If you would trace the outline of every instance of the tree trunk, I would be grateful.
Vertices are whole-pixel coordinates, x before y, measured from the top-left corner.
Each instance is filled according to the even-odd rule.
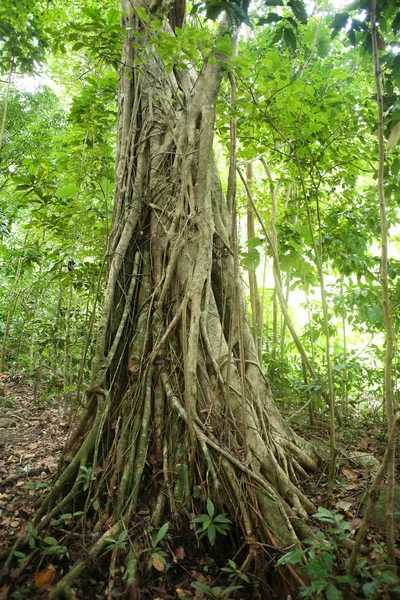
[[[116,547],[110,552],[110,573],[118,563],[125,564],[127,587],[135,590],[140,549],[149,545],[144,532],[149,520],[139,515],[147,511],[154,527],[170,520],[170,527],[188,531],[188,512],[204,512],[205,499],[210,498],[220,512],[228,512],[240,536],[245,538],[250,558],[255,558],[260,541],[281,549],[297,545],[304,532],[304,517],[315,508],[297,486],[297,476],[315,468],[317,459],[310,444],[298,437],[285,423],[272,398],[268,384],[261,371],[249,323],[241,280],[235,273],[231,242],[232,215],[220,185],[213,153],[215,106],[227,58],[216,51],[205,61],[200,73],[175,69],[168,74],[154,48],[149,50],[150,24],[142,21],[128,0],[123,0],[122,24],[127,30],[119,86],[119,121],[114,214],[108,254],[108,280],[97,339],[87,408],[64,453],[58,476],[38,515],[38,528],[43,531],[54,517],[65,512],[72,503],[85,511],[84,525],[93,531],[96,541],[88,552],[93,559],[126,528],[131,551],[127,555]],[[70,588],[88,563],[79,560],[52,591],[51,599]],[[169,4],[144,5],[148,13],[168,14]],[[174,34],[165,17],[164,31]],[[242,318],[230,318],[235,310]],[[238,323],[242,325],[240,345]]]

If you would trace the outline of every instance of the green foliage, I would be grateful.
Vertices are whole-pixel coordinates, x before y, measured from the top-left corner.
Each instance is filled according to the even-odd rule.
[[[251,583],[247,575],[237,567],[236,563],[232,560],[228,558],[228,564],[229,566],[221,568],[221,571],[225,572],[229,574],[229,578],[233,578],[238,577],[247,583]]]
[[[225,513],[220,514],[215,516],[215,506],[209,498],[206,506],[207,510],[207,514],[202,514],[191,521],[193,523],[198,523],[202,525],[197,534],[201,540],[206,534],[211,545],[214,545],[217,533],[224,535],[227,535],[227,531],[229,531],[231,522]]]
[[[310,585],[301,587],[300,597],[307,598],[327,598],[334,600],[342,598],[340,587],[344,584],[354,585],[356,581],[345,575],[337,575],[337,553],[342,542],[350,536],[348,524],[343,522],[343,516],[334,513],[320,506],[317,513],[313,517],[330,525],[327,538],[321,530],[316,533],[315,537],[303,541],[307,548],[289,552],[277,561],[277,566],[288,564],[295,565],[305,563],[304,569],[312,581]]]
[[[94,472],[92,467],[87,467],[83,465],[80,466],[80,471],[78,480],[82,482],[83,482],[83,491],[87,491],[89,488],[92,482],[96,480],[96,476]]]
[[[69,551],[67,546],[61,545],[58,542],[55,538],[47,536],[43,538],[43,542],[46,546],[42,550],[43,555],[57,555],[61,559],[65,558],[69,560]]]
[[[42,538],[37,529],[33,527],[32,523],[28,522],[26,526],[26,530],[28,535],[28,539],[29,547],[31,552],[39,552],[44,555],[52,555],[57,556],[60,560],[65,559],[69,559],[69,551],[67,546],[59,544],[58,540],[50,536],[46,536]],[[21,552],[15,553],[15,555],[19,558],[20,562],[25,562],[27,555]]]
[[[167,566],[166,557],[168,557],[168,553],[160,547],[160,544],[168,532],[169,526],[169,522],[166,522],[158,531],[154,539],[151,539],[151,545],[143,550],[144,553],[149,553],[149,556],[147,565],[149,569],[157,562],[157,570],[160,570],[160,565]],[[149,533],[151,533],[153,529],[151,525],[148,529]]]
[[[46,11],[45,4],[39,1],[19,0],[15,2],[11,0],[2,0],[0,7],[0,73],[5,73],[17,70],[23,73],[31,73],[35,71],[37,64],[43,62],[49,42],[48,34],[45,30],[46,18]]]
[[[380,565],[369,566],[365,560],[360,560],[357,568],[360,581],[345,574],[341,576],[338,566],[338,558],[343,542],[350,537],[349,524],[343,521],[343,516],[319,506],[317,513],[313,515],[314,518],[328,525],[327,536],[321,531],[317,532],[314,538],[304,540],[305,549],[292,551],[286,554],[279,559],[276,566],[295,565],[306,572],[311,580],[311,585],[301,587],[300,598],[326,598],[330,600],[339,600],[344,597],[342,593],[348,584],[354,592],[359,585],[367,598],[381,598],[387,591],[394,592],[400,590],[400,579],[394,574],[386,570],[382,570]]]
[[[125,550],[127,545],[128,530],[123,530],[119,535],[118,539],[110,538],[105,538],[105,542],[106,540],[108,542],[107,549],[113,550],[116,549]]]

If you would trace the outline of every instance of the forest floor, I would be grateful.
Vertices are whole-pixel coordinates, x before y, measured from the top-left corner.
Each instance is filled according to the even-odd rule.
[[[47,486],[48,479],[56,472],[59,458],[65,443],[69,426],[65,411],[58,404],[41,401],[44,386],[36,386],[3,374],[0,378],[0,387],[4,392],[5,403],[0,403],[0,551],[11,544],[25,528],[34,511],[32,503]]]
[[[52,475],[56,472],[59,458],[63,448],[70,428],[69,417],[62,402],[42,400],[43,386],[36,388],[32,383],[7,375],[1,375],[0,383],[0,551],[10,547],[32,519],[34,512],[33,501],[46,493]],[[372,421],[359,419],[340,428],[337,434],[340,460],[337,475],[333,510],[343,515],[343,520],[348,522],[350,529],[357,530],[362,521],[363,507],[368,489],[385,448],[386,438],[385,427]],[[230,585],[231,581],[211,567],[210,558],[195,542],[192,549],[180,547],[180,556],[176,558],[185,572],[195,569],[195,580],[203,582],[205,586],[213,586],[217,575],[219,585]],[[153,570],[145,586],[144,598],[179,598],[179,582],[166,579],[165,574]],[[374,548],[366,560],[375,566],[383,561],[382,554],[375,549],[381,547],[384,540],[384,509],[381,505],[374,514],[374,525],[366,542],[367,547]],[[321,470],[302,483],[304,491],[316,506],[326,506],[326,470]],[[297,425],[300,434],[320,445],[328,443],[327,422],[313,427],[298,420]],[[204,591],[191,589],[189,583],[184,589],[185,597],[208,598]],[[31,589],[34,581],[40,589],[38,574],[31,572],[23,582]],[[82,589],[79,598],[104,598],[102,594],[88,595]],[[17,596],[7,596],[8,587],[4,586],[0,591],[0,600]],[[400,486],[397,487],[397,509],[400,515]],[[321,522],[315,522],[314,531],[324,526]],[[31,597],[23,595],[19,598]],[[189,559],[190,565],[185,562]]]

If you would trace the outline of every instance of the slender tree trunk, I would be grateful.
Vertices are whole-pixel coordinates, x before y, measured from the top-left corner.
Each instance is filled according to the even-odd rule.
[[[261,311],[261,305],[256,273],[255,267],[250,267],[248,271],[249,281],[250,295],[253,333],[257,349],[258,356],[261,364],[262,358],[261,337],[261,333],[263,322]],[[247,239],[249,240],[255,237],[254,212],[250,198],[248,198],[247,205]],[[246,177],[248,188],[251,190],[253,182],[253,166],[251,162],[248,162],[246,166]]]
[[[3,146],[5,126],[7,118],[8,104],[12,78],[14,71],[14,57],[12,60],[8,78],[5,98],[4,102],[3,113],[0,129],[0,153]]]
[[[24,253],[29,234],[30,233],[26,233],[21,250],[21,256],[19,257],[14,281],[14,296],[11,302],[9,310],[8,310],[5,328],[3,336],[2,344],[0,350],[0,372],[3,372],[5,367],[5,362],[8,340],[11,326],[14,314],[18,301],[18,294],[17,289],[21,274],[22,266],[24,258]]]
[[[343,351],[344,356],[343,361],[344,366],[342,378],[342,399],[343,413],[348,415],[348,378],[347,355],[347,333],[346,329],[347,323],[347,314],[346,309],[343,307],[342,315],[342,329]],[[344,276],[343,274],[340,281],[340,295],[342,306],[344,307]]]
[[[232,206],[223,195],[213,155],[215,104],[228,58],[216,50],[206,59],[199,74],[176,69],[168,73],[155,48],[150,52],[151,22],[141,20],[136,8],[145,8],[149,14],[163,15],[164,32],[174,35],[167,17],[169,4],[136,4],[123,0],[122,23],[127,32],[119,84],[119,116],[114,213],[108,256],[108,281],[98,330],[87,407],[64,452],[58,476],[37,515],[37,530],[45,531],[52,519],[72,504],[90,515],[81,519],[97,540],[87,551],[91,559],[105,552],[109,538],[117,539],[122,531],[127,531],[128,555],[115,546],[109,553],[110,577],[118,564],[125,566],[125,583],[133,597],[138,593],[137,578],[140,549],[149,545],[145,534],[149,521],[157,527],[166,520],[177,533],[187,530],[187,510],[204,511],[204,500],[210,497],[219,511],[227,511],[247,543],[247,564],[260,560],[252,539],[279,548],[298,545],[298,538],[311,533],[303,522],[307,512],[316,510],[297,485],[297,478],[317,465],[313,447],[290,429],[278,410],[261,370],[248,318],[240,274],[235,272],[232,235]],[[54,586],[50,599],[68,591],[88,564],[82,559]],[[139,502],[150,515],[143,519],[136,509]],[[82,486],[83,474],[91,474],[86,486]]]
[[[381,277],[382,299],[386,340],[384,386],[386,402],[386,414],[388,425],[389,441],[388,476],[386,502],[386,513],[385,517],[388,563],[394,570],[396,567],[395,545],[394,534],[394,519],[393,508],[394,500],[395,466],[396,436],[390,436],[394,423],[394,396],[392,380],[393,348],[393,328],[390,304],[389,291],[388,262],[388,229],[384,185],[384,171],[385,159],[383,98],[381,84],[381,74],[378,48],[376,14],[377,4],[376,0],[371,0],[371,32],[374,62],[374,67],[378,113],[378,134],[379,154],[378,177],[378,187],[380,214],[382,251],[381,256]]]

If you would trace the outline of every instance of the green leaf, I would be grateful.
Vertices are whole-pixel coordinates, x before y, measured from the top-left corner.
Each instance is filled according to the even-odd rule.
[[[248,252],[242,255],[241,262],[243,266],[247,269],[251,268],[255,268],[259,265],[260,261],[260,255],[259,251],[255,248],[250,248]]]
[[[283,35],[284,40],[287,46],[291,52],[295,51],[297,47],[297,43],[296,36],[294,32],[291,28],[284,28]]]
[[[65,546],[56,545],[44,549],[43,553],[51,555],[52,554],[66,554],[67,552]]]
[[[128,535],[128,531],[126,530],[124,530],[119,534],[118,543],[122,542],[126,539]]]
[[[58,542],[55,538],[51,537],[46,537],[43,539],[44,543],[45,543],[51,546],[54,546],[58,544]]]
[[[217,50],[222,53],[227,57],[232,56],[233,52],[233,47],[232,42],[229,36],[225,35],[217,38],[216,43]]]
[[[227,517],[225,513],[223,514],[217,515],[213,520],[214,523],[226,523],[230,524],[233,522],[228,518]]]
[[[58,189],[56,193],[57,198],[58,197],[74,197],[78,191],[78,186],[74,184],[70,184],[68,185]]]
[[[193,587],[196,589],[203,591],[208,593],[210,588],[209,587],[208,585],[201,582],[199,582],[195,581],[197,582],[192,582],[191,585]]]
[[[281,18],[284,18],[276,13],[272,12],[270,13],[269,13],[267,17],[262,17],[258,20],[257,25],[261,25],[275,23],[283,19]]]
[[[154,541],[154,545],[157,546],[159,543],[165,536],[168,531],[169,526],[169,522],[166,522],[160,529],[158,532]]]
[[[191,520],[193,521],[190,522],[195,523],[202,523],[207,520],[209,520],[209,516],[204,514],[201,515]]]
[[[307,13],[304,4],[302,0],[290,0],[287,5],[291,8],[294,15],[302,24],[307,24],[308,19],[307,17]]]
[[[207,512],[211,519],[212,519],[215,511],[215,509],[214,505],[210,499],[208,499],[207,502]]]
[[[264,4],[267,6],[284,6],[284,4],[283,0],[264,0]]]
[[[333,522],[334,524],[335,520],[334,516],[331,511],[328,510],[323,507],[318,507],[318,512],[312,515],[313,517],[322,521]]]
[[[331,26],[333,30],[332,37],[334,37],[338,34],[339,30],[343,29],[346,25],[348,21],[350,16],[348,12],[344,12],[340,13],[336,13],[333,19]]]
[[[149,19],[149,16],[143,6],[139,6],[137,9],[137,13],[140,19],[145,22],[147,23]]]
[[[243,588],[243,586],[229,586],[229,587],[224,589],[221,594],[222,598],[223,597],[235,591]],[[214,587],[213,590],[215,589]]]
[[[330,584],[326,591],[326,596],[327,600],[342,600],[342,593],[332,584]]]
[[[400,11],[399,11],[394,19],[392,23],[392,29],[395,34],[397,34],[400,30]]]
[[[251,248],[254,248],[258,246],[263,245],[265,240],[259,237],[252,237],[254,238],[249,238],[247,241],[247,246]]]
[[[278,560],[276,564],[277,566],[289,564],[292,565],[296,564],[302,561],[303,558],[306,551],[304,550],[296,550],[288,553],[283,556]]]
[[[209,540],[211,545],[214,545],[216,537],[216,529],[214,525],[212,524],[210,524],[207,531]]]

